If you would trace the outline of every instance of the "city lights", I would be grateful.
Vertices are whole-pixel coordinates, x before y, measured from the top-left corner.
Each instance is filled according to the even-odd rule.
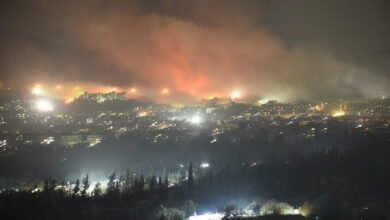
[[[335,117],[340,117],[345,116],[345,111],[341,110],[336,111],[332,112],[332,116]]]
[[[146,111],[142,111],[138,113],[137,116],[138,117],[144,117],[148,116],[149,113]]]
[[[36,109],[40,112],[50,112],[54,110],[54,107],[53,106],[49,101],[45,100],[38,100],[36,103]]]
[[[223,214],[217,213],[205,213],[207,214],[199,215],[191,216],[190,215],[189,220],[221,220],[224,216]]]

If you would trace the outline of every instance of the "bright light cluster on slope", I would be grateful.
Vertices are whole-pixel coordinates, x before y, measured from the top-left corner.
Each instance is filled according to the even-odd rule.
[[[224,216],[223,214],[217,213],[208,213],[201,215],[197,215],[191,216],[190,215],[189,220],[219,220],[223,218]]]
[[[38,100],[36,103],[36,107],[37,111],[42,112],[50,112],[54,110],[54,106],[47,100]]]

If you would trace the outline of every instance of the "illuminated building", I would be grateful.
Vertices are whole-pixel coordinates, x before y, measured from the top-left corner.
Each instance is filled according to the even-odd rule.
[[[86,147],[92,147],[100,143],[103,139],[102,135],[94,134],[85,135],[75,134],[71,134],[69,135],[64,135],[60,136],[60,144],[66,147],[72,147],[76,145],[85,144],[88,146]]]
[[[89,147],[92,147],[98,144],[102,141],[102,136],[100,135],[87,135],[86,139],[86,143],[87,142]]]
[[[341,99],[340,98],[339,110],[333,112],[332,115],[334,117],[338,117],[345,116],[346,114],[346,108],[347,108],[345,104],[344,105],[341,103]]]
[[[124,101],[126,100],[126,96],[125,92],[119,92],[111,91],[113,92],[105,93],[92,93],[84,92],[78,99],[78,100],[85,101],[89,101],[101,103],[106,102],[113,102]]]
[[[63,135],[62,137],[61,135],[60,141],[61,145],[65,146],[66,147],[72,147],[79,144],[83,143],[83,140],[82,135]]]

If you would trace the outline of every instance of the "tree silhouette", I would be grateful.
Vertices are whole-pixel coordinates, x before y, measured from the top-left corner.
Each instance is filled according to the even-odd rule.
[[[79,179],[77,179],[75,185],[73,189],[73,196],[77,196],[80,191],[80,183]]]
[[[94,190],[93,188],[93,192],[92,192],[94,197],[98,197],[101,196],[102,193],[101,184],[102,183],[98,182],[95,184]]]
[[[163,183],[162,177],[160,175],[158,179],[158,184],[157,188],[160,190],[162,190],[164,186]]]
[[[87,190],[89,189],[90,185],[88,173],[82,181],[82,188],[81,193],[80,191],[81,196],[85,197],[87,194]]]
[[[115,191],[116,186],[115,182],[116,176],[115,170],[109,177],[109,181],[107,185],[107,193],[111,193]]]
[[[169,180],[167,175],[164,180],[163,186],[166,190],[169,186]]]
[[[143,191],[145,186],[145,180],[143,175],[140,175],[140,176],[137,182],[139,184],[137,184],[138,186],[137,187],[138,191]]]
[[[117,184],[119,188],[119,191],[124,192],[125,190],[125,177],[122,175],[120,175],[118,184]]]
[[[127,194],[129,194],[131,189],[132,181],[131,174],[129,169],[127,169],[126,172],[124,183],[124,192]]]
[[[153,192],[154,191],[157,189],[157,180],[155,176],[152,176],[149,181],[149,190]]]
[[[50,189],[49,185],[49,181],[47,180],[45,180],[44,183],[43,191],[45,192],[49,191],[49,187]]]
[[[194,179],[193,178],[193,169],[192,162],[190,162],[188,172],[188,182],[189,188],[192,188]]]

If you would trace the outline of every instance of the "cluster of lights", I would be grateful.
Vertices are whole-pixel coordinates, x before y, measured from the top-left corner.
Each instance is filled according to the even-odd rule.
[[[44,87],[40,84],[35,84],[31,90],[31,95],[42,96],[47,94],[50,92],[45,91]],[[241,99],[243,96],[240,90],[235,90],[230,93],[229,98],[232,100],[234,100]],[[139,93],[139,92],[138,88],[134,87],[130,87],[126,92],[130,95],[135,95]],[[65,87],[62,84],[58,84],[52,87],[53,91],[59,92],[64,90]],[[164,89],[160,90],[160,94],[166,96],[170,94],[171,94],[171,92],[169,88],[162,88]],[[121,90],[115,87],[111,87],[107,89],[104,90],[107,92],[114,92],[119,91]],[[72,91],[83,92],[83,91],[80,86],[74,86]],[[68,98],[63,101],[66,103],[70,103],[74,100],[70,98]],[[209,99],[215,98],[217,96],[210,96]]]
[[[43,95],[44,91],[40,85],[38,83],[33,89],[31,93],[35,95]],[[231,100],[235,100],[243,98],[242,97],[242,95],[240,91],[236,90],[235,90],[229,96]],[[195,116],[189,121],[194,124],[199,124],[202,120],[203,119],[199,116]],[[135,95],[139,93],[138,89],[134,87],[132,87],[126,92],[130,95]],[[163,88],[160,92],[161,95],[166,96],[170,94],[172,92],[167,88]],[[68,104],[74,101],[74,98],[68,98],[63,101],[67,104]],[[54,88],[57,90],[62,90],[63,87],[60,85],[58,85]],[[110,92],[114,92],[119,90],[116,88],[112,88],[111,87]],[[80,90],[80,87],[76,86],[78,87],[73,88],[76,90]],[[212,99],[217,97],[215,96],[211,96],[213,97],[209,97],[209,99]]]
[[[242,210],[243,212],[238,216],[236,217],[244,217],[242,218],[249,217],[256,217],[274,214],[287,215],[301,215],[307,217],[310,213],[310,209],[299,207],[301,208],[295,208],[292,206],[286,203],[275,203],[275,205],[269,207],[265,205],[266,206],[261,207],[260,213],[256,213],[252,210],[247,208]],[[222,213],[207,213],[199,215],[194,215],[189,217],[189,220],[218,220],[225,219],[225,218],[229,219],[233,216],[227,216]]]
[[[205,169],[210,167],[210,164],[206,162],[202,162],[204,163],[201,163],[200,168]]]
[[[50,136],[51,137],[46,138],[40,142],[42,143],[40,144],[46,144],[47,145],[52,143],[55,142],[54,137]]]
[[[189,220],[221,220],[224,216],[223,214],[219,213],[206,213],[202,215],[197,215],[191,216],[190,215]]]
[[[337,110],[339,111],[334,111],[332,114],[333,117],[340,117],[345,116],[345,111],[341,110]]]

